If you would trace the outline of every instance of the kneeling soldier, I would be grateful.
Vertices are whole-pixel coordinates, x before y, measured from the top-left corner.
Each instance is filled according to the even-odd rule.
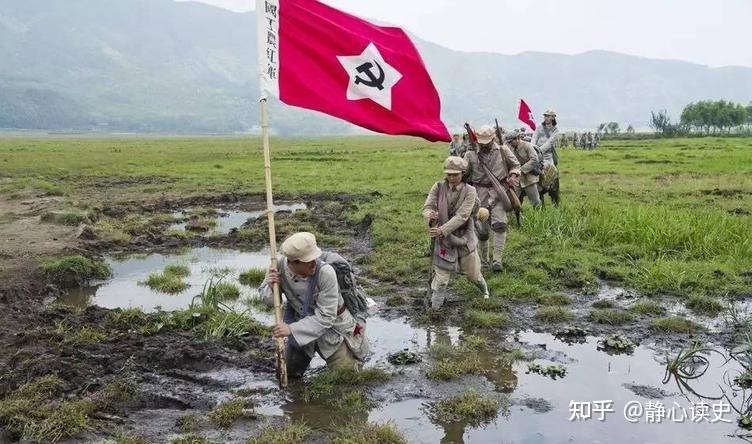
[[[430,226],[429,234],[435,239],[433,256],[434,276],[430,284],[432,292],[431,303],[433,309],[439,309],[443,304],[447,295],[447,288],[452,272],[458,269],[468,277],[483,293],[485,298],[489,297],[487,285],[482,275],[480,259],[476,250],[477,243],[474,214],[478,207],[477,193],[474,187],[463,182],[463,174],[467,167],[465,159],[453,156],[446,159],[444,166],[446,175],[446,180],[435,183],[428,195],[423,208],[423,214]]]
[[[365,331],[365,322],[357,320],[348,309],[339,288],[338,275],[331,263],[342,258],[335,253],[323,253],[317,246],[315,236],[310,233],[301,232],[292,235],[283,242],[280,249],[282,255],[278,263],[278,271],[269,270],[265,281],[258,290],[267,305],[273,305],[272,284],[279,283],[281,292],[286,298],[284,321],[273,328],[274,337],[287,337],[287,360],[288,374],[296,379],[302,377],[316,352],[324,359],[329,367],[359,370],[368,352],[369,346]]]

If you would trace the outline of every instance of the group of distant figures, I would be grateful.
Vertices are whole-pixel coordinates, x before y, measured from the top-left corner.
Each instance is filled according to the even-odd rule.
[[[575,132],[572,135],[564,134],[559,135],[558,140],[557,147],[564,149],[571,147],[575,149],[592,150],[596,149],[600,144],[601,138],[598,133],[586,132],[579,134]],[[463,157],[465,152],[470,148],[471,144],[468,140],[468,135],[464,134],[460,143],[450,144],[449,150],[451,155]],[[523,140],[529,143],[532,141],[533,133],[527,132],[525,128],[521,128],[518,130],[521,135]]]
[[[570,136],[566,134],[561,134],[558,146],[562,148],[568,148],[570,145],[574,148],[579,148],[585,150],[592,150],[598,147],[600,143],[600,135],[597,133],[588,132],[580,134],[574,133]]]

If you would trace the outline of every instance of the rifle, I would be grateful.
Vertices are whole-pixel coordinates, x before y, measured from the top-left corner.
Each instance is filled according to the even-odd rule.
[[[500,181],[496,178],[486,164],[481,161],[478,146],[477,138],[471,128],[468,122],[464,124],[465,128],[471,141],[472,141],[474,148],[478,153],[479,164],[488,178],[498,197],[504,211],[509,211],[513,209],[509,196],[505,190],[505,185],[502,185]],[[519,204],[519,199],[516,200]]]
[[[511,207],[515,214],[515,217],[518,227],[522,227],[521,216],[521,203],[515,191],[513,190],[505,183],[503,187],[509,201],[510,201]],[[496,118],[495,120],[495,127],[496,135],[499,140],[500,145],[503,145],[503,134]],[[503,149],[499,149],[503,158],[504,157],[504,153]]]
[[[471,147],[471,149],[476,151],[478,150],[478,146],[477,137],[472,129],[469,124],[470,123],[465,123],[464,126],[465,130],[466,130]]]

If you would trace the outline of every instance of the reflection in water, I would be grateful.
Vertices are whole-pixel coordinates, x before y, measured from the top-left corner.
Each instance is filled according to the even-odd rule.
[[[565,343],[548,334],[522,332],[517,337],[522,348],[539,350],[541,364],[564,364],[567,368],[567,378],[555,381],[533,373],[525,374],[526,362],[512,363],[500,358],[501,351],[491,347],[477,353],[484,370],[483,379],[476,377],[449,383],[427,381],[420,365],[401,369],[406,374],[378,389],[386,391],[387,401],[357,419],[379,422],[393,421],[411,443],[538,443],[603,442],[638,443],[654,442],[711,443],[737,442],[728,436],[735,431],[734,416],[727,417],[732,423],[678,423],[666,421],[660,424],[630,423],[623,419],[623,409],[629,401],[649,401],[634,386],[674,389],[662,383],[667,360],[644,345],[636,346],[632,355],[611,355],[598,351],[598,337],[583,337],[581,343]],[[115,272],[112,279],[98,286],[71,293],[64,298],[66,302],[81,305],[93,303],[105,307],[141,307],[148,312],[160,306],[167,310],[187,307],[192,297],[200,291],[212,268],[230,268],[234,283],[239,272],[252,267],[266,268],[269,258],[267,252],[252,253],[204,248],[198,248],[183,254],[169,255],[157,254],[120,260],[106,259]],[[436,343],[457,344],[463,333],[458,327],[415,327],[405,319],[386,320],[377,316],[367,321],[373,354],[367,365],[394,368],[386,361],[389,354],[406,348],[426,355],[429,347]],[[511,411],[501,412],[495,423],[480,428],[461,423],[441,424],[432,419],[425,406],[470,387],[486,394],[491,391],[510,395],[514,406]],[[283,395],[276,390],[257,400],[259,414],[287,416],[303,419],[315,428],[330,429],[334,420],[343,416],[329,406],[304,402],[299,385]],[[693,391],[704,396],[719,395],[718,384],[743,371],[743,366],[734,361],[726,364],[724,357],[713,353],[703,355],[707,363],[700,378],[690,379]],[[191,286],[186,292],[172,296],[157,293],[137,284],[154,272],[160,272],[167,264],[186,264],[192,270],[188,281]],[[569,421],[571,401],[585,401],[612,400],[615,412],[605,421]],[[688,400],[675,389],[675,393],[661,393],[658,400],[668,407],[677,402],[689,410]],[[525,399],[543,399],[552,408],[536,411],[530,404],[513,402]],[[406,399],[405,377],[409,379],[414,398]],[[729,399],[746,402],[750,397],[736,397],[729,391]],[[254,296],[254,290],[241,286],[244,296]],[[315,369],[325,364],[317,358],[312,364]],[[268,382],[248,379],[248,386]],[[246,376],[223,375],[242,380]]]
[[[230,271],[225,281],[235,283],[241,289],[241,299],[249,297],[257,297],[256,291],[237,282],[239,273],[250,268],[267,269],[269,261],[268,252],[244,252],[203,247],[194,249],[182,254],[153,254],[145,256],[127,257],[121,260],[111,257],[105,259],[113,271],[113,277],[102,284],[75,290],[60,298],[61,303],[82,307],[92,304],[107,308],[123,308],[138,307],[147,312],[155,311],[158,307],[168,311],[184,309],[189,306],[194,296],[200,294],[206,281],[219,270]],[[185,291],[173,295],[156,292],[138,282],[144,282],[151,273],[158,273],[171,264],[187,265],[191,273],[186,279],[189,286]]]
[[[265,210],[246,211],[236,210],[228,210],[219,208],[215,210],[219,216],[215,218],[217,225],[208,231],[206,235],[219,234],[228,234],[234,229],[238,229],[248,221],[260,218],[265,215]],[[307,209],[306,203],[296,203],[294,204],[279,204],[275,205],[275,213],[284,212],[295,212]],[[186,231],[188,221],[174,224],[169,227],[169,230]],[[180,220],[186,218],[190,213],[186,211],[173,213],[173,217]]]

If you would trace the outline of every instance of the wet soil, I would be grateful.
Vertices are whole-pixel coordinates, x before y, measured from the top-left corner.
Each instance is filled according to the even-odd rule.
[[[625,326],[598,325],[586,320],[593,301],[609,299],[618,307],[630,307],[637,295],[604,282],[595,294],[572,293],[575,320],[557,326],[535,320],[535,305],[523,302],[512,306],[513,327],[496,331],[462,329],[464,303],[449,303],[442,317],[428,321],[422,316],[424,288],[407,288],[375,281],[360,273],[365,290],[378,288],[377,307],[367,325],[374,351],[367,365],[385,369],[394,375],[389,382],[369,388],[366,394],[374,407],[356,416],[378,422],[393,421],[412,443],[498,442],[500,435],[508,442],[583,442],[606,436],[625,436],[624,442],[695,442],[733,442],[728,436],[737,432],[735,424],[633,424],[624,420],[619,409],[632,400],[657,400],[689,406],[675,383],[664,384],[665,356],[696,339],[723,348],[731,345],[732,334],[722,320],[695,316],[676,301],[663,299],[669,314],[683,314],[705,326],[707,331],[694,335],[653,335],[647,327],[652,317],[640,316]],[[327,404],[303,401],[304,382],[293,381],[289,390],[281,391],[275,385],[272,340],[251,336],[232,339],[201,339],[190,333],[166,330],[149,337],[108,323],[108,317],[121,308],[137,306],[148,312],[159,306],[167,310],[184,308],[200,284],[204,265],[248,267],[264,263],[266,219],[252,217],[241,228],[258,236],[240,236],[237,229],[211,236],[183,239],[167,235],[163,229],[143,234],[126,246],[58,236],[58,231],[71,236],[71,227],[26,227],[41,232],[48,247],[35,250],[35,254],[59,255],[71,250],[107,257],[116,272],[112,279],[80,291],[76,310],[49,303],[70,300],[77,292],[65,293],[43,282],[35,272],[34,262],[15,271],[21,275],[0,283],[0,398],[38,376],[56,374],[64,380],[67,397],[95,396],[110,382],[126,379],[135,385],[135,393],[129,400],[108,406],[90,432],[69,442],[102,442],[121,430],[137,431],[151,442],[167,442],[182,433],[179,422],[187,414],[198,414],[198,433],[214,442],[242,443],[264,424],[280,424],[288,418],[304,419],[316,430],[310,442],[325,442],[337,415]],[[279,196],[278,202],[304,202],[309,210],[277,214],[279,239],[302,227],[322,233],[322,246],[336,249],[357,264],[370,250],[370,215],[353,224],[344,216],[369,196],[316,196]],[[433,362],[428,349],[436,343],[458,344],[471,333],[485,337],[489,345],[478,353],[483,371],[446,383],[429,380],[424,374]],[[132,214],[174,213],[186,208],[219,208],[246,212],[264,206],[260,195],[227,195],[148,203],[134,202],[102,207],[99,214],[119,218]],[[463,423],[443,423],[431,414],[431,404],[471,387],[498,400],[505,406],[493,422],[476,427]],[[191,273],[198,279],[183,295],[157,296],[137,284],[147,272],[158,272],[168,263],[186,261],[198,256]],[[227,430],[217,429],[205,417],[219,402],[239,397],[246,398],[256,414],[241,420]],[[591,401],[612,399],[617,414],[607,421],[569,421],[571,401]],[[558,381],[529,371],[529,360],[512,363],[500,361],[501,352],[519,348],[536,363],[565,365],[568,375]],[[712,359],[710,372],[694,384],[698,391],[715,395],[726,374],[740,369]],[[614,333],[624,334],[638,344],[629,354],[607,353],[598,348],[599,339]],[[71,331],[87,326],[106,332],[104,341],[71,345],[60,325]],[[396,367],[388,362],[387,355],[405,348],[422,356],[422,363]],[[587,333],[569,341],[555,335],[564,325],[580,325]],[[8,256],[23,256],[23,242],[16,239]],[[405,305],[389,306],[386,301],[395,295],[404,298]],[[312,364],[311,375],[323,368],[324,362],[317,357]],[[117,254],[139,253],[134,258],[116,259]],[[269,317],[256,313],[258,321],[269,325]]]

